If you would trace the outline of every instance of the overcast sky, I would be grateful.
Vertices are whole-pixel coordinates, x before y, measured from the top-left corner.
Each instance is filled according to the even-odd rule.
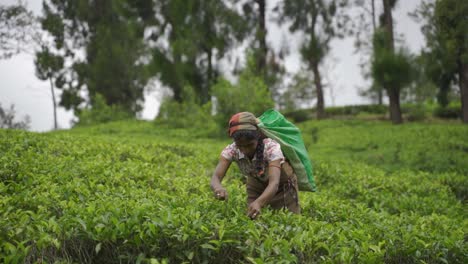
[[[30,115],[31,119],[31,131],[47,131],[53,129],[53,110],[49,83],[38,80],[35,76],[34,57],[30,54],[20,54],[8,60],[0,60],[0,103],[4,108],[14,104],[18,116]],[[326,106],[337,105],[364,104],[370,102],[358,95],[358,87],[366,86],[361,71],[358,65],[360,54],[354,54],[353,39],[349,39],[337,40],[332,43],[332,50],[322,70],[325,80],[330,82],[334,96],[331,96],[330,89],[325,92],[325,102]],[[413,11],[422,0],[407,0],[399,2],[394,13],[395,33],[403,36],[405,45],[414,53],[419,52],[424,42],[419,26],[408,16],[408,12]],[[283,41],[290,45],[291,53],[286,60],[286,68],[292,72],[299,70],[300,65],[299,55],[294,51],[299,44],[297,36],[290,36],[286,29],[281,29],[270,22],[267,37],[270,45],[279,47]],[[153,119],[158,111],[159,99],[157,93],[153,92],[146,95],[144,109],[141,116],[145,119]],[[60,128],[70,128],[73,114],[58,107],[58,122]],[[42,5],[40,0],[27,0],[28,7],[40,15]],[[17,0],[0,0],[0,4],[12,4]],[[376,1],[379,5],[381,1]]]

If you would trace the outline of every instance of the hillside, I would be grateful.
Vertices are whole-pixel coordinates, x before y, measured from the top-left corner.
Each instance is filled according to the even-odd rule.
[[[0,129],[0,262],[5,263],[184,263],[407,263],[465,263],[468,258],[467,232],[468,228],[467,206],[468,186],[468,127],[451,123],[416,123],[393,126],[383,121],[310,121],[299,124],[312,160],[319,192],[315,193],[300,193],[302,215],[263,210],[260,218],[254,222],[245,215],[245,191],[238,170],[232,166],[224,182],[230,195],[228,202],[218,202],[212,198],[209,181],[220,152],[230,139],[203,138],[203,133],[187,130],[158,127],[152,123],[139,121],[120,122],[42,134]]]

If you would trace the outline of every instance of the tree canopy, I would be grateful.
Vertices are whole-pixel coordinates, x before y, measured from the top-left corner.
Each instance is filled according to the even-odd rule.
[[[395,36],[393,12],[398,6],[398,0],[386,0],[366,2],[361,0],[307,0],[270,2],[262,0],[249,1],[239,0],[137,0],[44,0],[42,14],[36,18],[22,1],[10,6],[0,5],[0,59],[7,59],[24,50],[28,50],[35,55],[36,76],[50,84],[54,108],[58,105],[73,110],[77,117],[89,116],[92,108],[115,109],[126,113],[118,116],[134,116],[142,111],[146,91],[157,82],[170,91],[171,99],[179,106],[186,102],[202,108],[221,102],[227,107],[245,93],[244,86],[251,87],[250,81],[254,82],[251,94],[253,98],[260,94],[268,96],[270,101],[260,100],[262,104],[295,110],[316,103],[315,113],[318,119],[325,117],[325,85],[336,86],[334,82],[324,83],[326,73],[323,66],[332,48],[332,41],[345,37],[356,37],[359,47],[367,46],[364,64],[368,65],[366,76],[373,77],[365,94],[377,97],[382,104],[383,91],[387,92],[391,119],[396,124],[403,122],[400,100],[416,104],[436,99],[441,107],[446,107],[459,96],[464,120],[468,122],[468,54],[466,13],[468,9],[467,1],[445,0],[425,0],[414,13],[423,23],[422,31],[426,38],[426,45],[420,54],[413,54],[399,44]],[[268,40],[270,28],[275,22],[289,30],[288,34],[299,35],[300,72],[289,72],[285,65],[286,50],[294,46],[286,40],[283,48],[274,47]],[[357,6],[361,26],[356,29],[355,12]],[[187,98],[188,90],[193,98]]]

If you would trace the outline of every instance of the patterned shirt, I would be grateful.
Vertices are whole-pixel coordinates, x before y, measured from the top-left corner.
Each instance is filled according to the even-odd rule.
[[[230,161],[235,161],[238,165],[240,170],[244,175],[256,178],[264,182],[268,181],[268,170],[266,169],[263,175],[259,176],[256,171],[255,164],[256,156],[251,160],[241,152],[234,142],[226,147],[224,149],[221,153],[221,156]],[[284,161],[284,156],[281,150],[280,144],[273,140],[273,139],[267,138],[263,139],[264,147],[264,168],[267,168],[269,163],[273,161],[280,160],[282,164]]]

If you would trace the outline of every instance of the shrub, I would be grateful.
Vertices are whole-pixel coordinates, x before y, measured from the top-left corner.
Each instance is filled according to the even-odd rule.
[[[86,126],[115,121],[129,119],[134,118],[133,114],[127,112],[117,105],[107,105],[102,95],[97,94],[94,100],[93,106],[89,108],[81,110],[78,114],[78,122],[74,125],[79,126]]]
[[[428,112],[425,107],[425,105],[418,104],[416,105],[404,105],[402,108],[402,112],[405,113],[408,120],[409,121],[420,121],[424,120],[427,116],[427,112]]]
[[[380,116],[386,114],[388,110],[388,105],[348,105],[350,106],[345,106],[327,107],[325,110],[327,116],[333,118],[333,117],[346,116],[371,116],[375,118],[376,115]],[[295,122],[301,122],[315,118],[314,117],[315,108],[311,109],[302,109],[293,111],[289,111],[283,114],[287,117],[291,119]]]
[[[185,86],[182,95],[183,102],[178,102],[170,98],[166,98],[161,105],[158,116],[155,120],[155,125],[166,125],[171,128],[184,128],[192,131],[192,135],[209,137],[210,136],[218,136],[220,133],[214,118],[211,114],[212,103],[208,103],[202,106],[196,102],[195,95],[192,87]]]
[[[29,116],[27,114],[22,121],[15,121],[16,115],[15,107],[14,104],[10,105],[10,109],[4,108],[3,109],[0,103],[0,128],[15,129],[21,129],[25,130],[29,129],[31,121]]]
[[[357,115],[362,112],[374,114],[386,114],[388,110],[388,106],[384,105],[351,105],[347,106],[331,107],[326,108],[326,111],[327,115],[333,116],[344,115],[353,115],[351,116]]]
[[[225,129],[229,119],[234,113],[245,111],[251,112],[257,116],[261,115],[267,109],[274,107],[274,103],[267,87],[261,77],[255,75],[255,64],[253,58],[249,56],[247,66],[240,75],[237,84],[233,84],[225,79],[219,79],[217,83],[211,88],[216,99],[216,119],[219,126]]]
[[[433,115],[436,117],[450,119],[460,119],[461,117],[461,104],[459,103],[450,103],[448,106],[444,107],[440,106],[438,107],[434,110]]]
[[[311,109],[301,109],[299,110],[291,111],[284,113],[284,116],[294,122],[298,123],[299,122],[303,122],[312,119],[313,117],[312,118],[313,113]]]
[[[465,263],[468,247],[466,240],[466,160],[468,146],[465,141],[467,128],[461,125],[445,126],[414,123],[396,127],[379,122],[325,120],[321,122],[302,123],[305,138],[309,138],[320,127],[320,140],[312,142],[309,151],[321,158],[314,168],[320,188],[318,193],[300,193],[301,215],[264,209],[256,222],[245,216],[245,187],[229,172],[224,183],[230,195],[227,202],[216,202],[209,187],[209,176],[226,141],[212,140],[195,141],[192,137],[179,137],[173,141],[175,129],[157,127],[142,121],[125,121],[95,126],[115,130],[112,134],[96,134],[92,126],[44,134],[12,130],[0,130],[0,247],[1,263],[296,263]],[[436,164],[441,153],[447,153],[442,159],[458,157],[458,162],[449,162],[460,168],[450,173],[419,172],[417,165],[427,159]],[[401,169],[381,170],[382,163],[392,164],[397,160],[414,160],[419,162],[396,165]],[[365,157],[381,150],[383,158],[377,164],[367,164]],[[403,145],[396,159],[392,148],[395,143]]]

